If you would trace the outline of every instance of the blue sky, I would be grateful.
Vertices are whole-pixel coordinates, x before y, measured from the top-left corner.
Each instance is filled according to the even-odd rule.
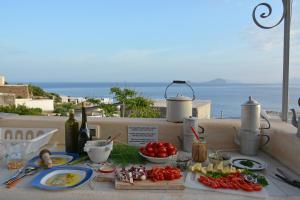
[[[24,1],[6,0],[0,0],[0,73],[6,76],[8,80],[13,82],[44,81],[71,81],[89,81],[94,82],[101,81],[169,81],[175,79],[189,80],[195,82],[201,82],[220,77],[243,82],[262,83],[281,82],[282,76],[282,42],[283,26],[281,25],[271,30],[261,30],[252,22],[252,9],[262,1],[254,0],[125,0],[98,1],[60,0],[28,0]],[[300,37],[300,0],[294,0],[292,32],[291,63],[291,77],[300,77],[299,65]],[[264,23],[272,23],[279,19],[281,14],[281,0],[268,1],[272,4],[274,12],[271,18]]]

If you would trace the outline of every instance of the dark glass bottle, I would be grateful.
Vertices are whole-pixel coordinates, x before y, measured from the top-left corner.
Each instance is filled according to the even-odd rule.
[[[79,124],[77,120],[76,120],[74,116],[75,114],[73,109],[72,108],[69,112],[69,118],[65,123],[65,151],[69,153],[77,153],[78,151],[78,136]]]
[[[84,150],[85,143],[90,139],[90,133],[87,124],[87,117],[85,107],[83,102],[82,105],[82,119],[81,126],[79,130],[78,141],[78,153],[82,155],[83,154],[85,153]]]

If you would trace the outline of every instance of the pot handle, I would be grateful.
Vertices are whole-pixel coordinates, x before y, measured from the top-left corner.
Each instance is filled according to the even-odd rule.
[[[263,127],[259,128],[262,130],[263,129],[270,129],[271,127],[270,121],[269,121],[267,113],[263,110],[262,110],[260,114],[261,118],[265,120],[267,122],[268,126],[267,127]]]
[[[264,142],[265,143],[260,146],[261,147],[262,147],[269,143],[270,139],[270,136],[263,134],[260,136],[265,137],[268,139]]]
[[[164,96],[166,100],[167,98],[167,90],[171,85],[176,84],[185,84],[186,85],[192,90],[193,96],[192,100],[195,100],[195,93],[191,85],[189,84],[185,81],[177,80],[173,80],[173,82],[168,85],[165,90],[165,95]]]
[[[198,132],[198,134],[205,133],[205,131],[204,127],[203,127],[199,125],[198,126],[201,130],[201,132]]]

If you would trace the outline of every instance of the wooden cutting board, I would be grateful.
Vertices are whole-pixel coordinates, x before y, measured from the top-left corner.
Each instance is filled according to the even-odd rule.
[[[132,184],[124,182],[122,182],[116,179],[115,182],[115,189],[120,190],[183,190],[185,189],[184,182],[184,177],[180,177],[182,178],[170,181],[160,181],[154,182],[150,180],[140,181],[136,181]]]

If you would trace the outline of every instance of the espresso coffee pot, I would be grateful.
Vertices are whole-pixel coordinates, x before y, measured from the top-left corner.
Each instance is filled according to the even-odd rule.
[[[261,105],[255,100],[250,96],[248,100],[248,101],[241,105],[241,128],[235,138],[235,142],[240,146],[240,150],[241,154],[247,155],[251,156],[256,155],[259,148],[265,145],[269,142],[270,138],[268,135],[261,134],[261,130],[264,129],[270,129],[270,123],[267,116],[266,112],[261,110]],[[266,127],[262,127],[261,124],[261,118],[262,118],[267,121],[268,126]],[[266,138],[264,144],[260,145],[261,140],[262,136]]]

